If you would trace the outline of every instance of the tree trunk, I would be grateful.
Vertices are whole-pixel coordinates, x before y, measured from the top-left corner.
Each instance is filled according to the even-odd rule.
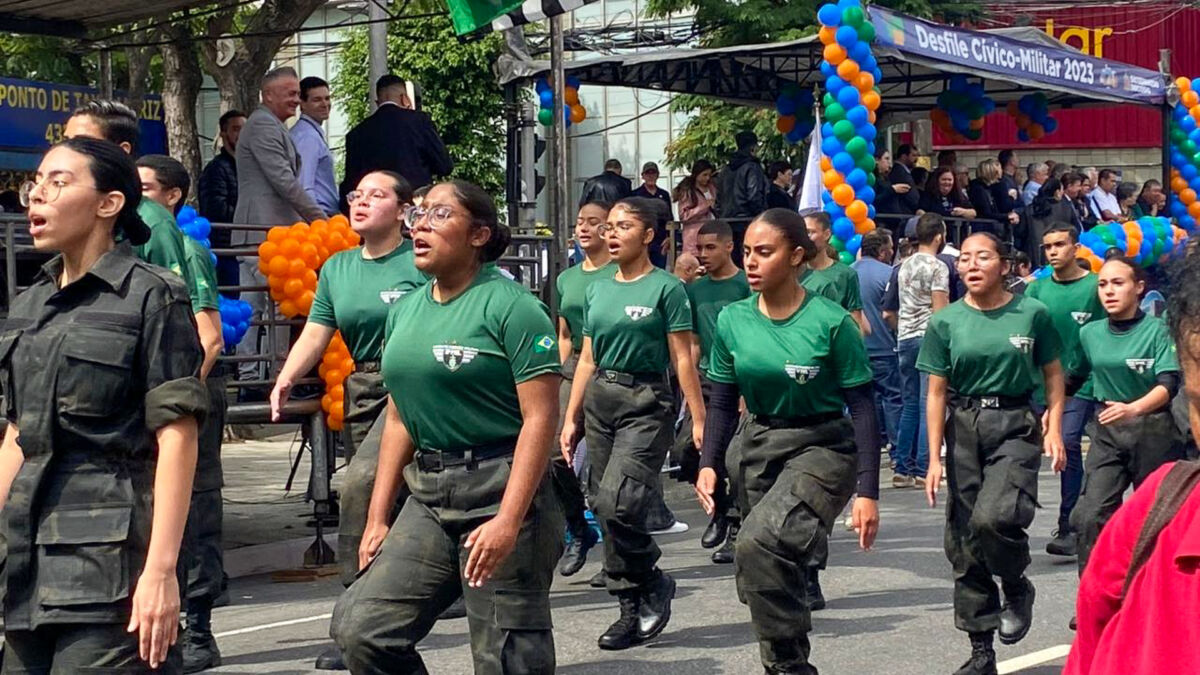
[[[201,156],[196,114],[196,106],[202,83],[202,72],[194,44],[186,31],[172,31],[172,43],[161,46],[164,74],[164,86],[162,94],[165,121],[168,137],[168,145],[171,155],[181,161],[195,182],[199,178],[201,167]],[[194,205],[197,191],[194,187],[190,192],[188,201]]]

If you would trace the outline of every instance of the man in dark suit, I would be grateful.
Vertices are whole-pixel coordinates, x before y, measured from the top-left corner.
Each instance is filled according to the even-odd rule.
[[[390,74],[380,77],[376,84],[378,109],[349,132],[345,140],[345,175],[339,190],[343,211],[347,211],[346,196],[366,174],[378,170],[390,170],[402,175],[415,188],[431,185],[435,177],[447,177],[453,169],[453,163],[429,116],[412,108],[403,79]]]
[[[606,202],[610,204],[630,196],[633,191],[630,180],[622,177],[622,164],[617,159],[608,159],[604,165],[604,171],[600,174],[587,179],[585,183],[579,205],[581,207],[589,202],[598,201]]]

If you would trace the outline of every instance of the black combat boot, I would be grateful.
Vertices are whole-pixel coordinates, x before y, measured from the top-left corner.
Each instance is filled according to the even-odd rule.
[[[708,549],[719,547],[726,540],[729,528],[729,520],[723,512],[717,512],[712,518],[709,524],[706,528],[701,539],[701,544],[703,548]]]
[[[827,605],[819,581],[819,570],[816,568],[810,568],[805,571],[806,583],[805,593],[810,612],[824,609]]]
[[[579,572],[586,562],[589,550],[598,543],[598,535],[593,529],[585,524],[579,532],[571,532],[572,536],[560,561],[559,572],[563,577],[569,577]]]
[[[1035,589],[1031,581],[1023,576],[1014,582],[1002,581],[1002,588],[1005,600],[1000,617],[999,639],[1002,644],[1007,645],[1015,644],[1023,639],[1028,633],[1032,624],[1032,618],[1035,595]]]
[[[660,571],[656,579],[650,587],[642,591],[639,612],[638,630],[637,634],[640,641],[648,640],[660,634],[666,626],[670,618],[671,604],[676,592],[676,583],[670,575]]]
[[[733,519],[729,519],[728,534],[723,546],[711,555],[712,563],[721,564],[733,564],[735,555],[736,540],[740,529],[740,520]]]
[[[219,666],[221,662],[221,656],[211,629],[212,598],[188,600],[186,615],[187,624],[182,641],[183,665],[184,673],[196,673]]]
[[[620,610],[620,617],[600,637],[598,641],[599,648],[605,650],[621,650],[626,649],[640,642],[638,635],[640,600],[640,593],[635,590],[628,590],[617,593]]]
[[[970,633],[970,639],[972,647],[972,653],[970,659],[959,669],[953,675],[997,675],[996,657],[993,647],[993,635],[991,631]]]

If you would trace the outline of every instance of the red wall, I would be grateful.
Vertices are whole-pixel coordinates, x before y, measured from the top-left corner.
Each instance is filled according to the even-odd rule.
[[[1022,1],[990,6],[990,19],[981,23],[980,28],[1020,25],[1031,25],[1050,33],[1070,46],[1095,56],[1158,70],[1159,48],[1171,49],[1172,73],[1200,78],[1200,10],[1185,7],[1182,1],[1169,2],[1151,0],[1112,5],[1084,5],[1052,2],[1029,4],[1030,9],[1022,10]],[[1052,111],[1059,124],[1058,131],[1038,141],[1018,144],[1014,120],[1002,111],[988,116],[981,141],[952,147],[941,133],[935,130],[934,143],[936,147],[993,148],[1035,145],[1050,148],[1156,147],[1161,143],[1161,117],[1157,110],[1134,105],[1072,110],[1061,109]]]

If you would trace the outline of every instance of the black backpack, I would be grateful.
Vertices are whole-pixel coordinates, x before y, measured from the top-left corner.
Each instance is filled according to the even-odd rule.
[[[1124,597],[1137,574],[1153,554],[1159,535],[1172,520],[1200,482],[1200,461],[1178,461],[1170,469],[1158,488],[1153,505],[1143,525],[1133,550],[1130,566],[1125,577],[1122,593]]]

